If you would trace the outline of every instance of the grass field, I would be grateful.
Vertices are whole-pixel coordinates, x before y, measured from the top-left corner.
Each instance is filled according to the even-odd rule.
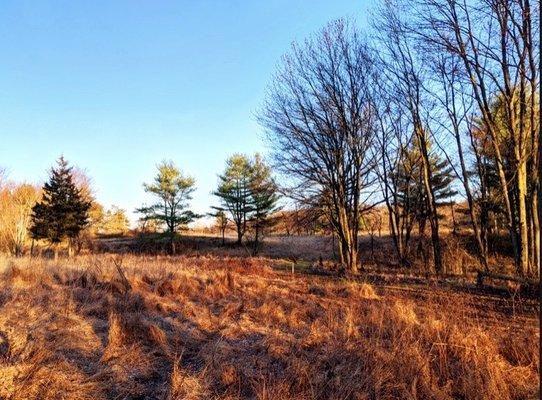
[[[442,284],[412,284],[400,280],[365,282],[364,274],[352,279],[294,274],[281,270],[285,260],[218,255],[165,257],[104,254],[82,256],[56,263],[45,259],[2,259],[0,289],[0,398],[5,399],[400,399],[534,399],[539,397],[539,342],[538,301],[459,291]]]

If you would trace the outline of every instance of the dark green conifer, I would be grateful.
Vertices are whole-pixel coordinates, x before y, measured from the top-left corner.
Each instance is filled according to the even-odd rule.
[[[277,186],[272,177],[271,168],[265,164],[260,155],[256,154],[253,161],[251,170],[251,180],[250,185],[253,209],[252,220],[255,233],[255,247],[258,247],[260,238],[265,228],[273,225],[275,221],[271,216],[278,210],[277,203],[279,199]]]
[[[226,168],[223,175],[219,175],[219,182],[217,190],[212,193],[220,199],[221,206],[213,208],[218,211],[227,211],[231,214],[231,218],[236,227],[237,235],[237,243],[241,244],[243,236],[245,235],[250,216],[253,211],[253,206],[251,192],[251,165],[250,161],[245,155],[239,154],[235,154],[228,159]]]
[[[271,170],[265,163],[260,155],[256,154],[252,160],[242,154],[235,154],[228,159],[225,171],[219,178],[218,189],[212,193],[220,199],[221,205],[212,208],[218,212],[229,212],[232,221],[235,225],[237,233],[237,243],[241,244],[244,235],[249,227],[253,227],[255,234],[255,245],[257,249],[264,228],[272,224],[271,215],[278,210],[276,205],[279,198],[276,185],[272,177]]]
[[[403,162],[394,176],[398,183],[398,201],[405,214],[410,214],[414,221],[418,221],[420,234],[423,234],[425,228],[426,222],[429,217],[429,210],[423,184],[421,156],[416,146],[412,146],[404,149]],[[454,176],[453,171],[447,160],[442,159],[434,154],[430,156],[430,167],[432,171],[431,185],[432,185],[437,206],[449,205],[457,192],[453,187]]]
[[[89,217],[90,202],[84,199],[79,188],[75,185],[72,172],[72,168],[64,158],[60,157],[57,163],[57,167],[51,169],[49,180],[43,187],[43,199],[32,208],[32,220],[30,232],[33,239],[44,239],[50,242],[54,248],[55,260],[58,256],[58,244],[68,238],[69,255],[71,255],[72,242],[87,225]]]

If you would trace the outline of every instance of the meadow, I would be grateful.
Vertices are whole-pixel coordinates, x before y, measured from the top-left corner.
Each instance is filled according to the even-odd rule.
[[[0,400],[194,400],[198,399],[295,400],[527,400],[540,398],[540,306],[542,191],[542,147],[540,131],[540,3],[520,0],[395,0],[320,2],[274,0],[270,2],[67,2],[61,8],[50,2],[3,2],[1,15],[3,120],[0,154]]]
[[[54,261],[44,257],[3,258],[0,264],[0,399],[392,399],[534,399],[539,397],[539,301],[518,294],[484,292],[466,284],[451,285],[444,280],[421,280],[373,271],[351,276],[330,273],[327,277],[311,273],[313,261],[292,275],[290,267],[295,257],[250,256],[221,253],[193,253],[175,256],[120,253],[88,254]]]

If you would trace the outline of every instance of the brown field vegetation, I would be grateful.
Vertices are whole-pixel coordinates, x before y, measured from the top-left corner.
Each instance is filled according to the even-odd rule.
[[[281,261],[264,258],[244,258],[221,256],[123,256],[106,254],[78,257],[55,264],[45,259],[7,258],[2,261],[0,284],[0,398],[11,399],[290,399],[533,399],[539,396],[539,351],[538,302],[453,291],[437,284],[365,283],[362,275],[356,279],[290,274],[277,269]]]
[[[207,233],[188,231],[177,238],[176,247],[179,254],[194,256],[211,255],[218,257],[250,257],[256,255],[271,259],[295,263],[299,266],[307,266],[322,259],[327,263],[338,263],[337,250],[337,239],[329,235],[318,234],[308,235],[285,235],[275,234],[267,236],[264,243],[256,253],[250,242],[239,246],[235,244],[235,239],[231,232],[226,238],[225,246],[221,244],[221,239],[217,233]],[[431,267],[432,259],[430,249],[431,244],[428,238],[422,239],[416,236],[412,240],[412,248],[409,268],[403,268],[398,262],[392,239],[386,231],[381,236],[376,235],[371,239],[370,235],[362,235],[359,240],[360,260],[360,268],[364,270],[373,270],[392,269],[398,272],[425,274],[432,272]],[[442,250],[446,274],[451,275],[473,275],[481,268],[475,254],[475,246],[469,233],[457,234],[443,234]],[[163,254],[167,252],[167,243],[160,234],[138,234],[130,236],[104,237],[92,241],[87,253],[110,253]],[[504,237],[494,237],[488,264],[491,272],[514,275],[514,265],[509,241]],[[35,254],[47,255],[46,251],[40,251]]]
[[[0,168],[0,400],[203,399],[461,400],[540,399],[540,318],[542,155],[540,128],[540,4],[521,0],[387,0],[353,5],[353,16],[363,13],[363,22],[347,16],[332,20],[311,34],[314,25],[348,10],[279,5],[228,11],[227,7],[145,7],[141,9],[52,7],[28,13],[25,7],[8,7],[4,34],[21,40],[6,53],[7,84],[16,94],[5,111],[10,117]],[[43,180],[43,166],[54,152],[60,155]],[[278,60],[278,52],[290,35],[293,41]],[[230,16],[248,22],[230,29]],[[56,79],[67,70],[71,79]],[[265,146],[256,145],[254,131]],[[278,61],[269,72],[269,59]]]

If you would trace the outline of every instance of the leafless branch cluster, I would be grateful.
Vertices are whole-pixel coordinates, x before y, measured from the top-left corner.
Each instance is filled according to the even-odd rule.
[[[488,269],[489,237],[499,232],[501,220],[506,226],[513,246],[517,271],[521,274],[539,274],[540,230],[539,226],[540,162],[538,50],[539,8],[525,0],[419,0],[412,2],[385,0],[373,22],[373,35],[368,39],[358,32],[350,21],[338,20],[328,25],[320,34],[292,47],[275,79],[260,117],[275,151],[275,163],[286,177],[289,196],[304,204],[324,210],[340,240],[340,260],[355,271],[357,262],[357,237],[361,215],[382,200],[388,211],[390,228],[400,263],[408,266],[409,241],[414,223],[428,221],[431,231],[432,258],[436,273],[446,272],[443,264],[438,209],[442,199],[455,196],[450,180],[458,180],[460,193],[465,199],[481,266]]]
[[[372,101],[372,91],[375,73],[368,45],[349,23],[341,20],[327,26],[319,36],[307,40],[303,46],[294,45],[290,54],[284,57],[284,65],[277,75],[260,119],[263,125],[268,128],[269,137],[276,146],[275,158],[276,164],[284,175],[290,177],[289,194],[307,204],[317,205],[327,210],[327,216],[339,238],[339,254],[342,262],[354,271],[357,267],[358,233],[360,226],[360,215],[372,206],[369,201],[375,190],[375,169],[377,153],[373,151],[376,134],[376,115]]]

